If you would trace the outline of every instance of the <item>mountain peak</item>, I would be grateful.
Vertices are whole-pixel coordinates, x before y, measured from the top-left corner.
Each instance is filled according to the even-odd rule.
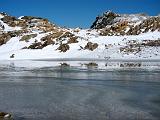
[[[135,14],[117,14],[111,11],[106,11],[108,12],[104,12],[101,16],[96,17],[96,19],[93,23],[91,27],[91,29],[96,29],[100,30],[100,34],[103,35],[137,35],[141,33],[142,33],[150,31],[160,30],[160,16],[149,16],[143,13]]]
[[[115,18],[119,16],[119,15],[109,10],[109,11],[104,12],[101,16],[97,16],[95,21],[92,25],[91,28],[94,29],[99,29],[104,27],[105,26],[113,24],[114,17]]]

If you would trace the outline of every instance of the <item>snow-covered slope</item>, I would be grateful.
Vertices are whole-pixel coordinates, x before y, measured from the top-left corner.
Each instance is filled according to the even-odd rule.
[[[105,28],[95,29],[72,29],[62,28],[55,25],[51,23],[46,19],[35,17],[28,16],[24,16],[17,18],[8,15],[4,13],[0,13],[0,60],[12,60],[35,59],[102,59],[106,60],[111,59],[160,59],[160,26],[159,17],[156,17],[155,21],[153,20],[151,25],[143,27],[145,28],[140,27],[140,30],[144,29],[144,28],[149,30],[138,32],[136,34],[127,34],[128,32],[124,33],[123,35],[116,31],[110,29],[107,34],[102,35],[102,31],[106,33],[106,28],[112,28],[121,23],[118,19],[129,20],[129,24],[126,24],[125,31],[132,28],[134,26],[142,25],[144,21],[150,20],[151,17],[138,14],[139,15],[124,15],[115,19],[113,23],[108,24],[110,25],[105,25]],[[98,23],[100,25],[100,19]],[[116,34],[110,34],[111,32]],[[125,30],[123,29],[120,32]]]

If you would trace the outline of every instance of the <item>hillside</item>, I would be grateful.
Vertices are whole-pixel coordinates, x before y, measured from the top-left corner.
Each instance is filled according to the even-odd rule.
[[[92,25],[90,29],[80,29],[78,28],[74,29],[68,28],[64,28],[60,27],[46,19],[38,17],[26,16],[22,16],[18,18],[9,15],[5,13],[0,13],[0,60],[12,60],[35,59],[108,59],[144,59],[160,59],[160,16],[150,16],[143,14],[118,14],[108,11],[97,17],[95,21]]]

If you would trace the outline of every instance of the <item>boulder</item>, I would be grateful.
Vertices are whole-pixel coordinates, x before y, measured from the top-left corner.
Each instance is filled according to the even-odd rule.
[[[68,44],[62,44],[56,49],[59,50],[61,51],[59,52],[67,52],[65,51],[69,50],[69,48],[70,48]]]
[[[42,49],[43,47],[41,42],[38,42],[34,43],[28,47],[26,48],[29,49]]]
[[[84,65],[88,66],[86,67],[98,67],[98,64],[93,62],[89,63]]]
[[[69,44],[74,43],[78,43],[78,39],[77,41],[78,37],[76,36],[72,36],[74,37],[70,37],[67,43]]]
[[[49,45],[54,45],[55,43],[56,42],[52,40],[48,40],[46,41],[41,45],[44,47],[48,46]]]
[[[16,57],[15,56],[15,54],[13,54],[9,57],[12,58]]]
[[[4,112],[0,112],[0,120],[13,120],[13,118],[11,114]]]
[[[88,42],[86,46],[85,45],[84,49],[92,50],[91,51],[95,50],[98,46],[98,44],[96,43]]]

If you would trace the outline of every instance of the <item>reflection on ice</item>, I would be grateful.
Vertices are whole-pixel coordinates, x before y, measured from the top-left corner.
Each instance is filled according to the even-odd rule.
[[[100,70],[119,69],[136,68],[144,69],[148,70],[157,69],[157,70],[160,69],[160,61],[153,61],[149,62],[143,61],[137,62],[139,61],[126,61],[128,62],[122,61],[1,61],[0,64],[0,69],[26,69],[43,68],[48,68],[65,67],[70,67],[86,69],[96,69]]]

